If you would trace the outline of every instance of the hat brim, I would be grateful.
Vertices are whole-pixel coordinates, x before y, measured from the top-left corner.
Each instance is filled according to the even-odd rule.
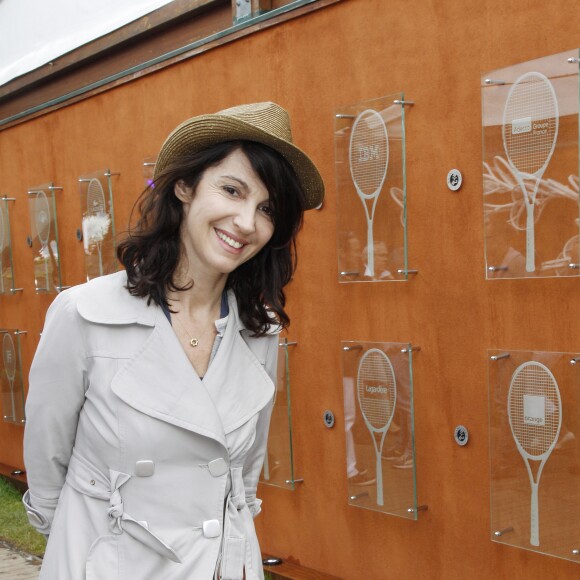
[[[293,168],[303,188],[305,195],[305,210],[317,207],[321,204],[324,197],[324,184],[321,176],[315,165],[305,153],[291,143],[235,117],[217,114],[209,114],[192,118],[179,125],[168,137],[162,147],[155,166],[154,179],[173,161],[216,144],[229,141],[246,140],[261,143],[273,149],[283,156]]]

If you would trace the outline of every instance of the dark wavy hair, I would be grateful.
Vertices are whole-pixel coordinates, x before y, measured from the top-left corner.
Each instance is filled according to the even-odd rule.
[[[229,274],[225,288],[234,290],[241,319],[246,327],[256,336],[263,336],[274,322],[285,328],[291,321],[284,309],[285,301],[284,287],[288,284],[295,270],[297,258],[295,238],[302,225],[305,200],[304,191],[291,165],[276,151],[259,143],[247,141],[232,141],[221,143],[173,161],[163,170],[143,193],[133,209],[138,208],[140,215],[134,227],[130,227],[126,237],[117,247],[117,257],[126,269],[128,278],[127,288],[132,295],[142,297],[168,308],[167,291],[187,291],[196,281],[179,287],[173,277],[183,252],[180,230],[185,214],[182,203],[173,192],[176,181],[183,180],[194,192],[206,170],[218,164],[237,149],[244,152],[269,193],[270,205],[273,210],[274,232],[271,239],[258,254]]]

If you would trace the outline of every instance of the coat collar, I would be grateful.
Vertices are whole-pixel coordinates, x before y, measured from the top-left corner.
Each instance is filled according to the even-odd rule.
[[[135,323],[142,324],[148,326],[154,326],[160,310],[154,303],[147,305],[147,300],[132,296],[126,288],[127,280],[127,273],[123,270],[114,274],[97,278],[82,286],[77,303],[77,308],[81,316],[88,321],[101,324],[121,325]]]
[[[228,322],[220,347],[202,382],[195,373],[171,325],[159,307],[154,304],[147,306],[146,300],[131,296],[126,289],[126,273],[119,273],[92,281],[87,284],[77,303],[77,308],[82,317],[91,322],[106,325],[140,324],[153,327],[152,331],[130,360],[123,364],[112,380],[111,387],[115,394],[132,407],[150,416],[214,439],[227,448],[226,436],[264,408],[273,397],[275,389],[274,383],[264,368],[269,350],[277,345],[276,337],[248,338],[248,333],[240,319],[234,292],[228,291],[229,314]]]

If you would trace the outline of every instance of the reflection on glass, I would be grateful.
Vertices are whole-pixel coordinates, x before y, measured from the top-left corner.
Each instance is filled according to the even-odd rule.
[[[404,106],[393,102],[403,100],[401,93],[341,108],[335,114],[335,161],[339,206],[338,225],[339,279],[342,282],[406,280],[406,239],[404,149]]]
[[[148,157],[143,160],[143,168],[144,186],[145,188],[153,186],[153,182],[154,170],[157,158],[158,157]]]
[[[115,249],[112,193],[109,171],[100,171],[79,178],[81,194],[83,244],[85,256],[85,261],[87,280],[117,271],[117,263]]]
[[[369,343],[343,342],[343,374],[348,494],[351,505],[412,519],[417,519],[416,479],[414,453],[413,416],[411,360],[412,353],[407,344],[393,343]]]
[[[50,293],[59,291],[62,287],[58,246],[58,234],[56,218],[56,211],[53,188],[51,184],[34,188],[28,192],[29,196],[29,207],[31,227],[31,236],[34,265],[35,288],[37,293]]]
[[[295,483],[292,441],[292,426],[290,388],[290,351],[292,344],[288,343],[287,339],[283,339],[279,346],[276,389],[270,426],[267,451],[264,460],[263,470],[260,479],[261,483],[285,488],[294,489]]]
[[[8,330],[0,331],[2,350],[2,356],[0,360],[2,364],[1,374],[2,384],[2,396],[1,400],[3,417],[4,421],[13,423],[22,424],[24,421],[24,395],[22,381],[22,373],[20,359],[20,353],[19,336],[16,331]]]
[[[569,62],[568,58],[578,56],[574,51],[531,61],[487,73],[483,76],[482,89],[484,146],[483,171],[486,256],[488,278],[571,276],[578,275],[578,113],[578,64]]]
[[[489,351],[489,370],[492,540],[568,559],[578,560],[572,551],[578,548],[577,541],[579,529],[578,519],[574,514],[580,513],[580,455],[575,434],[580,423],[580,414],[576,400],[580,382],[580,372],[574,354],[541,352],[516,351]]]

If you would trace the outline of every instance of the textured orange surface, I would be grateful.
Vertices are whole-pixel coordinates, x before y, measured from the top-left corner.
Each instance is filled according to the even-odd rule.
[[[27,188],[51,180],[61,186],[59,227],[66,285],[83,281],[83,254],[74,234],[81,221],[77,176],[106,166],[122,174],[114,180],[117,225],[125,223],[142,183],[141,160],[156,153],[167,132],[188,116],[257,100],[275,100],[292,112],[295,138],[320,167],[329,190],[323,210],[309,212],[301,238],[299,269],[288,295],[293,324],[288,336],[299,343],[293,354],[292,382],[296,475],[306,480],[294,492],[263,486],[264,510],[256,522],[264,551],[346,579],[578,578],[578,565],[490,542],[486,348],[580,351],[577,315],[578,279],[484,281],[481,157],[480,73],[578,46],[578,14],[564,1],[517,0],[387,2],[383,0],[348,0],[222,47],[100,95],[0,133],[0,191],[19,198],[11,211],[17,282],[26,292],[17,296],[0,298],[0,326],[29,330],[23,341],[24,364],[29,367],[49,298],[34,295],[31,256],[25,241],[28,230]],[[417,103],[406,116],[409,265],[420,273],[405,283],[337,284],[336,217],[333,138],[333,113],[339,106],[399,92]],[[347,506],[340,340],[411,342],[423,348],[414,361],[416,439],[419,501],[430,506],[415,522]],[[21,466],[21,429],[0,423],[0,461]],[[458,194],[446,189],[445,178],[452,166],[462,169],[465,184]],[[468,425],[471,440],[465,449],[452,441],[456,424]],[[333,409],[338,423],[331,431],[323,426],[322,411]]]

